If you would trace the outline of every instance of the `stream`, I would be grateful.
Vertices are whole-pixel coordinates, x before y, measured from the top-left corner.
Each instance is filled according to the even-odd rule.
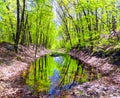
[[[98,75],[97,75],[92,72],[94,70],[92,69],[85,68],[83,64],[78,60],[77,60],[66,54],[52,54],[50,55],[46,55],[39,58],[34,62],[31,65],[27,72],[27,74],[23,74],[23,78],[25,79],[25,91],[29,91],[34,95],[41,94],[45,95],[49,95],[50,97],[51,98],[55,98],[53,97],[59,95],[60,92],[66,90],[70,89],[75,86],[82,83],[96,79],[100,77],[99,73]]]

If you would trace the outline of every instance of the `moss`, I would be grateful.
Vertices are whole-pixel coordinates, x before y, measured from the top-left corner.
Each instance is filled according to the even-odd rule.
[[[120,65],[120,45],[116,45],[113,47],[111,47],[106,50],[106,54],[108,55],[110,60],[109,59],[109,63],[116,64],[116,65]]]
[[[79,91],[79,94],[82,95],[84,93],[81,91]]]
[[[17,56],[16,60],[17,59],[19,61],[25,62],[23,61],[25,61],[24,58],[20,57],[22,56]]]
[[[113,47],[110,47],[106,49],[105,52],[106,55],[109,56],[113,54],[115,50],[114,51]]]
[[[98,48],[94,48],[92,54],[94,56],[103,58],[107,55],[105,55],[105,51],[101,48],[96,49]]]
[[[0,64],[4,63],[2,62],[4,61],[0,59]]]

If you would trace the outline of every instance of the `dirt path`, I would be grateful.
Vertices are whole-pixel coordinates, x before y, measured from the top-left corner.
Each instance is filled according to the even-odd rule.
[[[0,98],[18,98],[20,97],[15,97],[17,91],[18,92],[19,92],[21,87],[19,87],[19,83],[17,83],[22,81],[23,80],[19,77],[23,71],[27,70],[27,69],[32,61],[34,61],[34,56],[35,58],[34,52],[35,54],[34,50],[35,51],[32,47],[32,46],[28,48],[22,47],[22,51],[24,52],[20,52],[17,54],[16,55],[14,51],[7,50],[5,47],[6,44],[2,45],[0,43]],[[38,49],[38,52],[36,56],[37,58],[41,56],[49,53],[50,51],[44,49],[42,50]]]

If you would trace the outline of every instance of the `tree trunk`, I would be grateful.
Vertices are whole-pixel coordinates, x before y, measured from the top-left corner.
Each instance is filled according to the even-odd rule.
[[[25,0],[23,0],[23,8],[21,16],[21,20],[20,29],[22,32],[22,36],[20,45],[21,43],[23,45],[26,40],[26,35],[25,32],[27,31],[25,31],[27,23],[28,19],[27,21],[28,15],[26,15],[26,21],[24,25],[24,21],[25,11]]]
[[[17,52],[18,49],[18,45],[20,36],[20,12],[19,7],[20,3],[19,0],[17,0],[16,4],[17,2],[17,27],[16,32],[15,45],[14,47],[17,54],[18,50]]]

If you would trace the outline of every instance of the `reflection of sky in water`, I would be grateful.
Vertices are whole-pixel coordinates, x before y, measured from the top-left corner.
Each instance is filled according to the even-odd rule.
[[[58,85],[60,76],[59,72],[55,69],[54,68],[53,76],[50,77],[50,82],[51,80],[49,93],[50,94],[50,98],[54,98],[54,94],[58,94],[60,92],[56,90],[56,88]]]
[[[84,75],[84,80],[81,80],[81,77],[78,77],[79,74],[81,74],[81,68],[83,67],[78,66],[78,64],[76,60],[71,58],[70,56],[66,55],[61,55],[57,54],[54,56],[48,55],[44,56],[36,61],[36,63],[33,63],[30,68],[29,73],[26,80],[26,85],[30,86],[28,87],[33,87],[33,92],[37,93],[40,92],[44,92],[45,90],[46,94],[48,91],[50,96],[49,98],[53,98],[59,94],[61,90],[67,90],[74,86],[77,82],[82,81],[84,82],[85,79],[87,74]],[[37,85],[37,87],[33,86],[36,85]],[[32,65],[35,64],[37,65]],[[32,89],[31,90],[32,92]]]
[[[58,63],[59,64],[64,65],[64,58],[61,56],[56,56],[58,57],[54,57],[54,61]]]

